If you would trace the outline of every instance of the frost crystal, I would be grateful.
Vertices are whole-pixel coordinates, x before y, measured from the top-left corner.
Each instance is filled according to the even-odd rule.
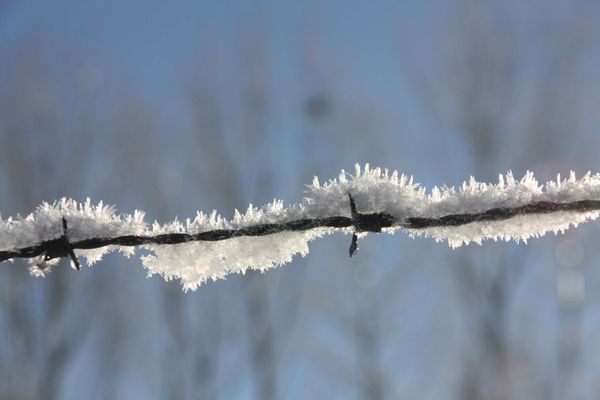
[[[144,220],[144,213],[138,210],[133,214],[116,214],[115,209],[100,203],[94,206],[89,199],[84,203],[63,199],[52,204],[43,203],[35,212],[24,218],[18,217],[0,221],[0,251],[17,249],[60,237],[62,233],[61,217],[68,219],[70,242],[91,238],[129,235],[148,236],[174,232],[192,234],[219,229],[238,229],[259,224],[280,223],[301,219],[351,215],[347,193],[352,195],[361,214],[384,212],[394,217],[397,223],[384,231],[391,233],[402,230],[413,236],[431,237],[438,241],[446,240],[452,248],[473,242],[481,244],[484,239],[526,241],[550,231],[557,233],[587,220],[598,218],[600,211],[564,211],[540,214],[521,214],[505,220],[472,222],[465,225],[419,229],[409,228],[403,223],[409,217],[437,218],[452,214],[473,214],[496,208],[512,208],[543,201],[559,203],[600,199],[600,175],[587,174],[578,181],[572,172],[568,178],[540,185],[529,171],[522,179],[516,181],[511,172],[499,176],[497,184],[479,183],[472,177],[458,189],[451,187],[433,188],[429,193],[410,177],[383,169],[356,166],[353,176],[342,170],[338,178],[322,183],[315,177],[302,202],[285,207],[282,201],[276,200],[259,209],[250,205],[244,214],[236,210],[232,220],[222,219],[214,210],[210,215],[199,212],[193,220],[175,221],[162,225],[156,222],[149,227]],[[243,273],[248,269],[265,270],[291,261],[295,254],[308,254],[308,242],[323,235],[337,231],[352,233],[352,228],[316,228],[305,231],[288,231],[262,236],[241,236],[219,241],[197,241],[171,245],[143,245],[150,253],[141,257],[149,275],[160,274],[167,280],[180,279],[185,290],[193,290],[206,281],[220,279],[231,273]],[[126,255],[132,254],[132,247],[109,246],[93,250],[76,250],[78,255],[86,257],[88,265],[97,262],[107,251],[120,250]],[[41,276],[49,271],[34,262],[31,272]]]

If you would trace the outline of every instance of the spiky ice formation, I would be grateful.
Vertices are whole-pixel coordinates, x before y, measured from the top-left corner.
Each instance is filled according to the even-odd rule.
[[[429,193],[410,177],[378,168],[371,169],[368,164],[363,168],[357,164],[353,175],[342,171],[338,177],[323,184],[315,177],[302,202],[285,207],[282,201],[276,200],[260,209],[250,205],[244,215],[236,210],[233,220],[222,219],[214,210],[211,214],[198,213],[194,219],[181,222],[175,221],[162,225],[156,222],[150,226],[144,221],[144,213],[138,210],[133,214],[116,214],[115,209],[101,204],[93,205],[89,199],[84,203],[63,199],[52,204],[44,203],[35,212],[24,218],[19,216],[0,221],[0,250],[13,250],[61,236],[60,220],[63,216],[69,221],[69,237],[71,242],[91,238],[127,235],[150,236],[174,232],[192,234],[220,229],[237,229],[270,223],[284,223],[300,219],[310,219],[337,216],[351,217],[347,193],[352,195],[361,214],[384,212],[394,217],[395,225],[384,230],[390,233],[402,230],[413,236],[427,236],[439,241],[447,240],[450,246],[455,247],[474,242],[481,244],[484,239],[525,241],[550,231],[559,232],[585,221],[599,217],[599,211],[564,211],[540,214],[522,214],[505,220],[474,222],[459,226],[416,229],[408,227],[407,219],[412,217],[437,218],[452,214],[473,214],[496,208],[513,208],[542,201],[558,203],[600,199],[600,175],[587,174],[578,180],[572,172],[568,178],[540,185],[529,171],[522,179],[516,181],[511,172],[500,176],[497,184],[481,183],[472,178],[457,189],[453,187],[434,187]],[[207,280],[223,278],[232,273],[243,273],[248,269],[265,270],[291,261],[295,254],[307,255],[309,241],[328,233],[339,231],[349,234],[354,230],[350,228],[317,228],[304,231],[289,231],[261,236],[242,236],[219,241],[197,241],[171,245],[143,245],[149,252],[141,258],[150,275],[159,274],[168,280],[179,279],[186,290],[195,289]],[[110,246],[102,249],[76,251],[87,258],[88,264],[98,261],[106,251],[119,250],[131,255],[131,247]]]

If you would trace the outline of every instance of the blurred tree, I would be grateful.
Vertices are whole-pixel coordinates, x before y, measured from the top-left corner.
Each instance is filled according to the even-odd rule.
[[[565,104],[561,95],[566,93],[575,98],[577,83],[574,79],[582,48],[587,40],[583,36],[590,31],[580,19],[562,29],[550,28],[562,32],[560,41],[543,41],[547,53],[534,54],[542,60],[527,58],[529,42],[526,36],[541,22],[533,18],[526,19],[531,26],[524,28],[518,24],[518,12],[524,12],[517,4],[462,0],[452,4],[446,23],[441,29],[438,58],[434,64],[440,69],[418,72],[416,90],[423,95],[425,107],[432,111],[472,149],[469,168],[486,181],[492,179],[499,166],[532,166],[561,154],[566,133],[577,135],[577,107]],[[547,396],[551,376],[540,377],[535,370],[521,371],[531,375],[526,386],[514,380],[517,358],[527,358],[522,347],[518,352],[510,337],[511,304],[523,265],[525,247],[511,252],[507,246],[496,246],[480,250],[468,248],[458,250],[460,261],[449,269],[453,274],[464,309],[468,332],[473,332],[464,357],[464,373],[457,398],[466,399],[502,399],[521,396],[515,387],[538,396]],[[520,98],[526,94],[524,80],[533,59],[537,61],[541,78],[535,87],[531,105],[523,103]],[[560,373],[561,379],[572,374],[572,363]],[[558,398],[565,398],[570,393],[562,392]],[[577,351],[572,345],[569,352]]]
[[[567,13],[541,21],[543,35],[538,39],[541,49],[544,62],[536,82],[528,117],[525,123],[530,151],[520,155],[526,162],[531,159],[543,160],[550,154],[560,154],[565,152],[566,140],[548,140],[548,138],[563,138],[567,135],[571,141],[581,138],[581,143],[587,141],[585,130],[586,117],[582,110],[589,97],[586,88],[589,84],[586,80],[584,72],[586,57],[593,53],[594,35],[593,27],[600,11],[597,5],[583,3],[574,3]],[[556,294],[559,305],[557,359],[557,367],[555,385],[555,398],[585,398],[582,371],[582,338],[585,294],[583,268],[580,259],[578,263],[561,262],[558,256],[562,245],[570,243],[568,237],[577,237],[580,232],[568,232],[566,241],[563,237],[556,249],[559,264],[556,279]],[[583,145],[584,151],[578,148],[578,153],[572,155],[577,164],[570,167],[575,170],[585,158],[594,159],[587,154],[587,146]],[[571,147],[567,152],[575,153]],[[572,247],[569,252],[577,252]],[[568,254],[571,259],[576,256]],[[595,250],[589,249],[588,253]]]
[[[375,251],[363,251],[352,262],[347,259],[337,268],[333,265],[332,254],[321,254],[313,256],[309,262],[318,272],[321,278],[308,283],[309,296],[319,300],[311,302],[311,312],[319,316],[320,324],[331,325],[340,341],[349,343],[351,354],[340,354],[348,351],[345,346],[335,346],[325,349],[319,346],[311,357],[311,361],[320,372],[333,382],[344,382],[340,387],[349,389],[348,393],[355,391],[358,398],[375,400],[386,398],[389,377],[382,366],[382,342],[384,338],[381,328],[380,317],[382,309],[379,299],[383,288],[377,282],[375,262],[379,259]],[[331,49],[326,49],[323,38],[315,27],[307,26],[303,30],[299,56],[301,82],[306,93],[303,105],[303,134],[301,140],[313,158],[299,167],[306,176],[324,176],[327,172],[327,166],[347,159],[346,155],[351,154],[359,144],[370,143],[359,151],[364,159],[378,159],[377,143],[387,143],[390,139],[380,130],[374,128],[364,121],[376,120],[369,111],[361,108],[349,110],[349,106],[338,93],[339,85],[333,71],[340,60],[333,59]],[[309,16],[314,18],[315,8],[307,8],[313,13]],[[330,279],[324,278],[328,272],[334,274]],[[394,296],[387,290],[383,296]],[[348,387],[347,382],[354,383]]]
[[[59,198],[68,194],[78,193],[89,170],[88,158],[93,137],[89,133],[90,103],[77,105],[77,93],[70,91],[64,75],[57,72],[63,68],[72,69],[74,65],[54,65],[47,57],[38,41],[30,41],[15,50],[10,61],[2,64],[1,79],[6,84],[0,85],[0,143],[4,156],[0,158],[0,181],[7,190],[2,191],[3,211],[11,215],[17,212],[29,212],[44,200]],[[91,318],[82,313],[79,302],[83,288],[74,282],[82,278],[68,273],[51,274],[44,282],[31,279],[24,264],[19,261],[16,266],[1,269],[2,278],[1,303],[2,313],[0,327],[6,339],[1,342],[0,371],[0,398],[60,398],[63,375],[86,337]]]
[[[511,105],[515,95],[518,45],[510,20],[503,9],[499,12],[491,2],[486,4],[465,0],[458,3],[459,15],[456,34],[451,36],[447,43],[445,83],[442,90],[447,90],[445,98],[450,99],[447,109],[455,117],[456,129],[463,136],[465,144],[472,147],[472,169],[485,179],[495,174],[499,158],[506,157],[500,143],[506,140]],[[466,399],[490,399],[499,400],[511,397],[510,367],[510,346],[508,332],[510,316],[510,301],[517,270],[510,269],[523,267],[516,259],[510,260],[505,246],[488,247],[485,255],[486,265],[482,265],[483,259],[470,249],[459,249],[460,258],[453,269],[469,326],[473,327],[475,336],[466,356],[465,373],[458,398]]]
[[[261,149],[269,146],[268,122],[269,118],[267,63],[264,38],[256,36],[261,33],[253,27],[240,42],[241,46],[235,56],[240,60],[241,80],[234,82],[234,98],[224,103],[220,94],[232,88],[219,86],[219,72],[208,65],[219,61],[215,60],[205,64],[199,76],[194,76],[191,92],[194,110],[196,131],[194,147],[201,153],[201,158],[195,157],[190,160],[192,171],[199,173],[202,181],[213,188],[212,193],[203,193],[203,197],[218,203],[221,210],[231,210],[242,205],[250,198],[260,197],[271,192],[272,184],[271,160],[263,158]],[[278,398],[277,357],[277,345],[270,298],[273,280],[257,271],[250,271],[237,285],[244,296],[245,312],[238,311],[235,319],[247,322],[246,333],[250,364],[249,369],[255,377],[254,382],[256,398],[273,399]],[[223,340],[218,334],[210,335],[215,339],[207,344],[213,348],[219,348],[215,343]],[[206,361],[211,364],[218,363],[219,353],[213,353]],[[222,296],[214,292],[213,301],[229,296]]]
[[[143,188],[153,187],[143,182],[145,178],[158,175],[152,172],[152,164],[156,162],[155,131],[143,123],[151,124],[153,114],[139,98],[123,89],[118,100],[112,101],[110,90],[102,86],[102,78],[97,70],[92,83],[88,78],[91,67],[63,48],[58,49],[48,40],[32,39],[18,44],[0,65],[0,147],[5,151],[0,160],[0,176],[2,212],[11,215],[30,212],[43,201],[51,201],[65,196],[82,199],[91,193],[103,193],[104,201],[113,196],[125,199],[124,192],[144,197]],[[91,348],[96,355],[92,369],[100,384],[89,387],[90,396],[110,398],[116,397],[122,382],[124,344],[131,334],[132,321],[121,304],[130,304],[135,292],[132,285],[126,291],[115,283],[129,281],[118,276],[133,273],[130,269],[112,269],[109,256],[101,268],[79,274],[69,273],[65,261],[43,280],[30,278],[25,263],[15,260],[15,266],[1,269],[0,331],[4,340],[0,341],[0,398],[34,398],[55,399],[65,397],[65,379],[80,354]],[[63,57],[50,56],[51,51],[59,53]]]

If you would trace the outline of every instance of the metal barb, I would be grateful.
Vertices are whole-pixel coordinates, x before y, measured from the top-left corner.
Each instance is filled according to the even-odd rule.
[[[351,244],[349,248],[349,254],[350,258],[355,254],[358,249],[358,237],[356,233],[359,229],[359,214],[358,214],[355,202],[349,191],[348,194],[352,216],[352,220],[355,231],[353,234]]]
[[[351,213],[353,221],[357,224],[359,215],[357,211],[356,205],[354,200],[350,192],[348,192],[349,202],[350,200]]]
[[[63,230],[63,235],[59,238],[42,242],[42,245],[44,249],[43,254],[43,260],[47,261],[54,258],[60,258],[68,256],[70,257],[76,270],[80,270],[80,264],[74,252],[72,244],[69,241],[67,231],[67,221],[63,216],[62,220]]]
[[[353,233],[352,240],[349,250],[349,256],[352,257],[358,249],[358,238],[356,233]]]
[[[79,262],[74,252],[73,246],[71,244],[68,238],[67,227],[67,221],[63,215],[62,219],[63,227],[63,236],[66,246],[69,255],[76,269],[79,271],[81,267]]]

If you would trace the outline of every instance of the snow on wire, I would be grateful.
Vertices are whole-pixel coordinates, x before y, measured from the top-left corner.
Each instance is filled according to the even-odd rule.
[[[539,185],[530,171],[517,181],[510,172],[500,176],[497,184],[481,183],[472,178],[458,189],[451,187],[433,188],[429,193],[410,177],[378,168],[371,169],[368,164],[363,168],[356,164],[354,175],[342,171],[338,178],[323,184],[315,177],[302,202],[285,207],[282,201],[276,200],[260,209],[250,205],[244,215],[236,210],[232,220],[223,219],[214,211],[210,214],[198,212],[195,218],[181,222],[176,220],[166,224],[146,224],[142,210],[130,214],[117,214],[114,208],[101,202],[94,206],[89,198],[84,204],[65,198],[52,204],[44,203],[26,217],[0,219],[0,261],[16,258],[30,258],[33,274],[44,275],[49,265],[64,257],[70,256],[75,267],[80,268],[75,254],[85,257],[88,265],[98,262],[106,252],[117,250],[130,257],[137,246],[149,251],[140,258],[150,275],[161,274],[166,280],[180,279],[185,290],[194,290],[207,280],[224,278],[231,273],[243,273],[248,269],[264,270],[290,262],[295,254],[307,255],[309,241],[334,232],[353,234],[350,255],[356,250],[357,235],[364,235],[368,232],[406,232],[413,237],[420,236],[431,237],[438,241],[446,240],[452,248],[473,242],[481,244],[484,239],[526,241],[550,231],[557,233],[600,215],[600,174],[587,174],[577,181],[573,171],[568,178]]]

